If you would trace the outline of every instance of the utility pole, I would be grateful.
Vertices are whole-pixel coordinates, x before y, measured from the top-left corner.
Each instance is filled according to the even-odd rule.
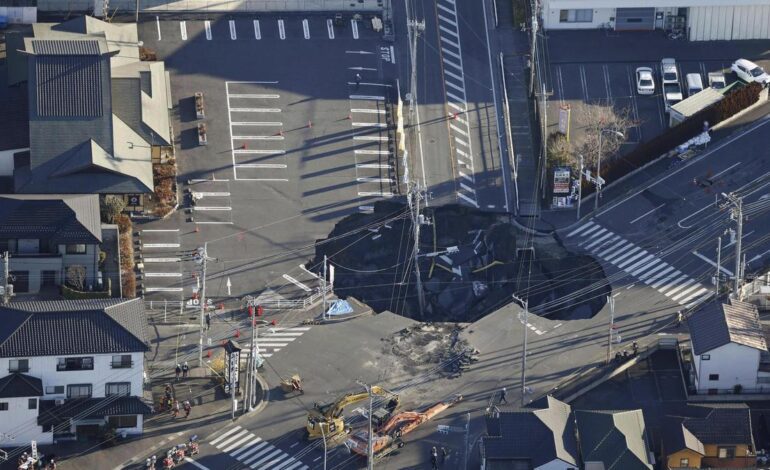
[[[423,196],[423,190],[417,182],[410,185],[408,196],[408,202],[410,210],[414,234],[413,262],[415,271],[416,281],[416,286],[419,308],[420,319],[424,313],[425,302],[424,293],[422,287],[421,275],[419,265],[419,253],[420,231],[421,226],[420,219],[420,201]]]
[[[535,78],[535,72],[537,57],[537,35],[538,29],[537,8],[538,10],[537,0],[532,0],[531,5],[531,39],[530,80],[530,94],[534,96],[535,90],[534,84]]]
[[[414,121],[415,106],[417,94],[417,38],[425,31],[425,21],[418,21],[415,19],[410,19],[407,23],[409,32],[411,32],[410,39],[411,70],[410,81],[410,95],[409,104],[410,120]]]
[[[612,346],[612,336],[614,325],[614,307],[615,303],[614,301],[614,297],[610,295],[607,298],[610,308],[609,327],[609,331],[607,351],[606,363],[609,364],[611,360]]]
[[[576,218],[579,222],[580,218],[581,209],[582,193],[582,177],[584,169],[584,159],[583,155],[579,155],[580,161],[579,181],[578,188],[578,199],[577,216]]]
[[[323,277],[322,288],[323,290],[322,294],[323,304],[322,319],[324,320],[326,319],[327,305],[327,299],[326,295],[327,289],[327,256],[325,253],[323,264]]]
[[[528,299],[523,299],[512,294],[512,298],[520,303],[524,310],[523,335],[522,361],[521,362],[521,402],[522,408],[525,404],[526,388],[526,359],[527,353],[528,329]]]
[[[721,234],[717,240],[718,245],[717,246],[717,258],[716,267],[715,288],[715,299],[719,297],[719,292],[721,273]]]
[[[372,393],[371,386],[359,380],[357,383],[365,389],[368,394],[369,398],[368,425],[368,436],[367,459],[367,470],[373,470],[373,428],[372,423],[373,415],[372,417],[373,409],[373,397]]]
[[[541,184],[542,198],[545,198],[546,184],[547,162],[548,158],[547,153],[547,100],[549,93],[546,93],[545,83],[542,83],[540,96],[542,100],[542,118],[541,143],[543,159],[542,161]]]
[[[9,262],[10,260],[8,251],[4,251],[3,256],[3,291],[2,302],[4,305],[9,303],[11,296],[9,290],[9,277],[10,279]]]
[[[733,207],[731,214],[731,218],[736,221],[737,226],[735,243],[736,249],[735,260],[734,285],[733,298],[737,299],[740,297],[739,292],[743,275],[741,262],[742,260],[742,253],[743,221],[742,198],[732,193],[729,194],[721,193]]]
[[[205,312],[207,307],[206,288],[207,262],[209,259],[207,252],[207,242],[205,242],[203,247],[198,249],[198,252],[200,256],[200,262],[202,265],[202,280],[200,304],[199,323],[200,334],[199,341],[199,366],[203,367],[203,355],[204,333],[204,322]]]
[[[135,22],[138,24],[139,18],[139,10],[140,0],[136,0],[135,4],[136,4]]]

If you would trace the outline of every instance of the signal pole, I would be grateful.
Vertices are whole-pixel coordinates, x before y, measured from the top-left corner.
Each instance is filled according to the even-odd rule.
[[[743,224],[742,197],[736,196],[734,192],[729,194],[721,193],[733,207],[731,213],[731,218],[736,221],[737,226],[735,243],[736,249],[735,260],[734,283],[733,298],[737,299],[740,297],[739,292],[743,276],[742,267],[742,248]]]
[[[716,275],[715,282],[715,299],[719,297],[719,291],[721,275],[721,234],[717,240],[718,244],[717,249]]]
[[[521,367],[521,402],[522,408],[525,404],[526,388],[526,358],[527,354],[528,326],[528,299],[523,299],[512,294],[513,299],[521,303],[521,305],[524,309],[523,339],[523,343]]]
[[[419,312],[421,319],[424,313],[425,302],[424,293],[422,287],[421,275],[419,265],[419,253],[420,231],[421,226],[420,221],[420,201],[423,197],[423,190],[417,182],[410,185],[408,196],[408,201],[414,233],[413,261],[416,278],[416,286],[419,308]]]
[[[578,199],[577,216],[576,218],[579,222],[580,218],[581,207],[582,193],[582,179],[584,167],[584,159],[583,155],[580,155],[580,165],[578,191]]]
[[[203,355],[204,333],[204,320],[207,303],[206,294],[206,286],[207,262],[209,259],[207,252],[207,242],[205,242],[203,247],[198,249],[198,252],[200,256],[200,262],[202,265],[202,280],[200,304],[199,323],[200,334],[199,341],[199,366],[203,366]]]
[[[609,331],[607,351],[606,363],[609,364],[611,360],[612,344],[612,335],[614,324],[614,311],[615,313],[614,306],[615,306],[614,297],[610,295],[607,298],[610,308],[609,327]]]
[[[9,285],[10,272],[9,271],[9,263],[10,259],[8,250],[3,253],[4,268],[3,266],[3,291],[2,302],[5,306],[10,300]]]

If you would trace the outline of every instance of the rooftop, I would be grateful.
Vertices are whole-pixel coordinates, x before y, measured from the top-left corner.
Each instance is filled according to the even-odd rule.
[[[717,302],[711,303],[693,314],[688,320],[688,325],[695,355],[700,355],[732,342],[762,351],[768,351],[764,333],[759,318],[757,307],[752,304],[735,300],[731,300],[729,305]]]
[[[75,244],[79,243],[94,244],[101,242],[101,228],[98,195],[1,195],[0,200],[0,238],[49,238],[56,244]]]

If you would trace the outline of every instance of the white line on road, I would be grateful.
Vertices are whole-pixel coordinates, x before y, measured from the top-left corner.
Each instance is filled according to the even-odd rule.
[[[358,149],[353,151],[355,152],[353,153],[358,154],[379,155],[389,155],[391,151],[385,150],[362,150]]]
[[[387,127],[387,123],[362,122],[353,122],[352,125],[354,127],[372,127],[383,128]]]
[[[158,258],[152,257],[154,258],[144,258],[141,260],[145,263],[168,263],[181,262],[181,258],[175,257],[156,257]]]
[[[366,109],[354,108],[350,110],[352,111],[350,112],[357,113],[378,114],[386,114],[386,110],[374,109]]]
[[[474,200],[471,199],[467,196],[462,193],[458,192],[457,193],[458,197],[464,200],[472,205],[477,208],[479,207],[478,203]]]
[[[142,244],[142,248],[179,248],[181,244],[177,243],[145,243],[147,244]]]
[[[256,40],[261,40],[261,30],[259,20],[253,20],[253,24],[255,37]]]
[[[393,193],[389,192],[375,191],[359,191],[357,194],[362,197],[369,197],[373,196],[380,197],[392,197]]]
[[[703,255],[696,251],[693,251],[692,254],[698,257],[713,267],[716,267],[716,262],[713,261],[709,258]],[[724,267],[720,267],[720,271],[723,272],[729,276],[733,276],[733,273]]]
[[[369,100],[384,101],[385,97],[384,96],[372,95],[364,95],[352,94],[354,95],[349,95],[349,98],[353,100]]]
[[[439,24],[439,28],[440,30],[459,38],[457,32],[445,27],[446,26],[440,25]]]
[[[665,206],[665,202],[638,217],[629,222],[629,224],[633,224],[648,215],[654,212],[664,206]]]
[[[285,154],[286,150],[257,150],[241,149],[232,150],[234,154],[253,154],[274,155],[280,155]]]
[[[231,125],[234,126],[283,126],[283,122],[232,122]]]
[[[445,6],[440,3],[437,3],[437,7],[442,10],[456,17],[456,12],[453,10]]]
[[[163,277],[182,277],[182,273],[164,272],[146,272],[145,271],[144,276],[149,278],[152,277],[160,278]]]
[[[284,140],[284,136],[233,136],[232,139],[235,140]]]
[[[351,24],[353,36],[354,39],[359,39],[359,31],[357,22],[355,19],[351,19]]]
[[[355,83],[357,82],[347,82],[348,85],[358,85],[386,87],[389,88],[393,86],[389,84],[376,83],[372,82],[361,82],[357,84]]]
[[[457,23],[453,20],[443,15],[439,14],[438,16],[440,20],[441,20],[450,24],[455,27],[457,27]]]
[[[389,137],[385,136],[355,136],[354,135],[353,140],[368,141],[387,141]]]
[[[227,98],[245,98],[266,99],[276,99],[280,98],[280,94],[230,94]]]
[[[270,113],[277,113],[281,112],[281,108],[230,108],[230,112],[253,112],[257,113],[261,112]]]
[[[281,40],[285,40],[286,39],[285,28],[284,20],[279,18],[278,23],[279,31],[279,35]]]
[[[329,39],[335,39],[334,28],[333,23],[331,19],[327,19],[326,23],[327,27],[328,35]]]
[[[183,288],[156,287],[145,287],[144,290],[146,292],[182,292]]]
[[[362,50],[346,50],[345,53],[348,54],[371,55],[375,53],[374,52]],[[350,67],[350,69],[374,70],[378,70],[376,69],[368,69],[357,67]]]
[[[142,233],[149,232],[178,232],[181,230],[179,229],[142,229],[141,231]]]
[[[308,41],[310,39],[310,35],[309,24],[307,19],[303,19],[302,21],[304,38]]]
[[[359,177],[355,179],[358,180],[356,181],[363,183],[392,183],[394,179],[388,178],[383,178],[363,177]]]
[[[252,164],[235,164],[236,168],[264,168],[283,169],[287,168],[287,164],[259,164],[256,163]]]
[[[162,39],[161,34],[160,24],[159,20],[159,16],[156,16],[156,22],[158,39],[159,41]]]
[[[236,40],[237,36],[235,22],[234,20],[229,20],[229,27],[231,40]]]
[[[223,206],[208,206],[204,207],[196,206],[194,208],[195,211],[231,211],[232,209],[231,207]]]
[[[197,462],[191,458],[186,456],[187,457],[184,457],[185,462],[189,463],[202,470],[209,470],[209,468]]]
[[[212,39],[212,35],[211,24],[210,20],[205,20],[204,23],[205,31],[205,35],[207,40],[211,40]]]
[[[391,165],[387,164],[380,164],[374,163],[376,164],[359,164],[355,165],[359,168],[378,169],[391,169],[392,167]]]
[[[181,37],[183,41],[186,41],[188,38],[187,34],[186,21],[180,21],[180,29]]]
[[[232,194],[229,192],[197,192],[193,191],[192,193],[194,197],[228,197]]]
[[[205,224],[206,225],[233,225],[234,223],[230,221],[231,222],[225,221],[197,221],[193,222],[197,225]]]
[[[282,277],[288,281],[294,284],[302,289],[307,292],[312,292],[312,289],[307,286],[301,282],[297,280],[291,276],[285,273]]]

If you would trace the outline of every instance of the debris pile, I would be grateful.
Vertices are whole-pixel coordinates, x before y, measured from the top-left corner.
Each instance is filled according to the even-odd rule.
[[[470,346],[466,340],[459,337],[462,328],[455,324],[441,323],[423,323],[406,328],[395,333],[386,340],[387,346],[387,352],[399,358],[408,372],[413,373],[418,373],[430,370],[448,377],[457,377],[473,363],[478,359],[479,351]]]

